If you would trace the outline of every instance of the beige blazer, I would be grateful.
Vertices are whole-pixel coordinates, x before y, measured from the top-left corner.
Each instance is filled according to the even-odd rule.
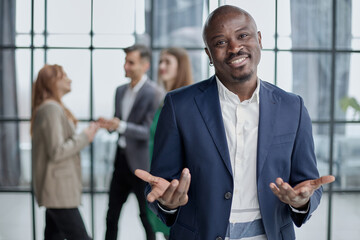
[[[79,206],[81,202],[82,184],[81,169],[80,150],[90,143],[87,136],[84,132],[77,134],[75,132],[75,126],[66,116],[64,111],[60,104],[54,101],[48,101],[39,106],[36,112],[33,124],[32,147],[32,165],[33,183],[35,196],[39,206],[44,206],[48,208],[73,208]]]

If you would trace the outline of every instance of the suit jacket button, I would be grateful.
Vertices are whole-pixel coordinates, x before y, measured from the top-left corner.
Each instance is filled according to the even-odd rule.
[[[230,192],[226,192],[224,197],[226,197],[224,198],[228,200],[231,199],[232,195],[232,193]]]
[[[221,237],[217,237],[216,240],[223,240],[223,238]]]

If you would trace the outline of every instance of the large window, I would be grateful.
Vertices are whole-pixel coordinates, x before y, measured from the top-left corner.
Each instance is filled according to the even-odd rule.
[[[227,4],[235,5],[245,9],[253,16],[262,35],[263,50],[258,72],[260,78],[302,96],[313,121],[313,132],[320,175],[334,174],[337,182],[326,187],[321,205],[307,225],[295,230],[299,239],[350,240],[360,235],[360,229],[353,227],[360,224],[357,204],[360,194],[360,60],[360,0],[254,0],[106,0],[1,0],[0,5],[0,199],[0,216],[13,216],[12,221],[0,220],[0,239],[41,239],[44,225],[44,210],[36,206],[31,187],[31,138],[29,134],[31,107],[31,86],[39,70],[45,63],[62,65],[73,81],[72,92],[64,98],[64,104],[80,119],[79,131],[101,116],[112,117],[114,109],[114,95],[116,87],[128,81],[124,76],[124,48],[135,43],[149,44],[153,52],[152,67],[148,74],[155,82],[159,55],[162,48],[176,46],[186,48],[191,58],[195,82],[202,80],[214,74],[214,69],[209,67],[202,40],[202,27],[208,13],[220,5]],[[104,233],[107,193],[111,177],[117,136],[100,130],[92,145],[82,151],[83,182],[84,186],[83,205],[81,209],[87,229],[95,239],[103,239]]]

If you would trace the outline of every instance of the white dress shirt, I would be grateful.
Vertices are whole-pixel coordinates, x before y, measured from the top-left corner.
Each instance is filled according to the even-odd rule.
[[[261,240],[266,239],[266,235],[264,235],[257,193],[256,167],[257,157],[258,128],[259,116],[259,100],[260,79],[257,80],[257,86],[251,98],[247,100],[241,101],[238,96],[229,90],[216,78],[218,87],[220,104],[230,156],[234,182],[234,187],[229,225],[228,231],[226,239],[246,239]],[[245,231],[250,232],[251,238],[241,237],[245,227]],[[258,225],[261,229],[261,232],[258,228]]]
[[[133,87],[132,88],[130,83],[129,83],[127,88],[122,99],[121,107],[122,111],[121,114],[122,118],[118,127],[117,130],[120,134],[123,134],[126,130],[127,124],[126,122],[129,116],[136,98],[139,91],[143,85],[144,85],[148,78],[146,75],[143,75],[140,81]],[[118,139],[118,144],[121,148],[125,148],[126,146],[126,141],[125,136],[120,136],[119,141]]]

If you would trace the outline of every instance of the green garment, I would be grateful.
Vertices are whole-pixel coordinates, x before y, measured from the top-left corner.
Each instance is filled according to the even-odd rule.
[[[170,228],[165,225],[148,207],[147,210],[147,216],[150,223],[154,232],[161,232],[165,235],[169,236],[170,232]],[[153,152],[154,140],[155,133],[157,124],[161,110],[161,107],[159,107],[155,114],[152,125],[151,124],[150,131],[150,139],[149,144],[150,156],[150,160],[151,162]]]

